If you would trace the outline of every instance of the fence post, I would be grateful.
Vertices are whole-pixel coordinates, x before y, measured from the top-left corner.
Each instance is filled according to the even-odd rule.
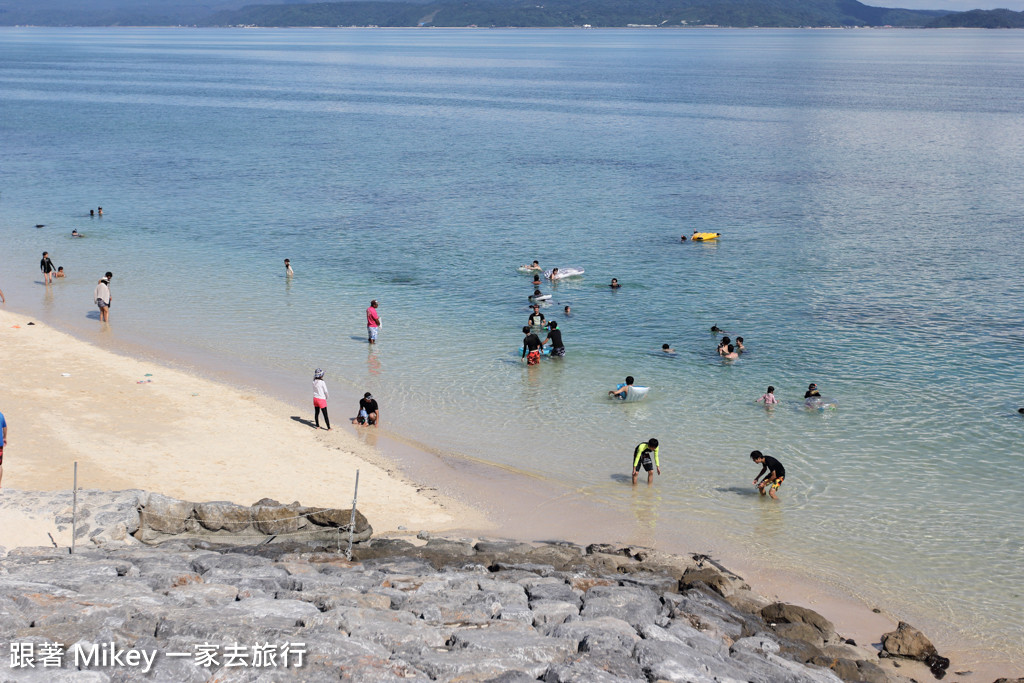
[[[70,554],[74,554],[77,525],[77,460],[74,463],[73,488],[72,531],[72,536]]]
[[[355,522],[356,508],[358,491],[359,475],[359,471],[357,468],[355,483],[355,488],[350,517],[350,527],[348,549],[346,555],[346,560],[351,561]]]

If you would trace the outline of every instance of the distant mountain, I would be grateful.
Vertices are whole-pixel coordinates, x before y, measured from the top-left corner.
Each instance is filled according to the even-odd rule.
[[[292,26],[427,26],[564,27],[568,26],[619,27],[634,25],[669,27],[711,25],[737,27],[921,26],[948,13],[940,10],[909,10],[872,7],[853,0],[633,0],[626,2],[619,0],[437,0],[420,3],[406,1],[387,3],[361,1],[308,4],[247,6],[239,10],[221,12],[211,17],[211,23],[223,25]]]
[[[996,9],[992,10],[974,10],[946,15],[932,20],[925,27],[935,28],[1024,28],[1024,12],[1017,12],[1006,9]]]
[[[873,7],[854,0],[389,0],[361,0],[312,4],[295,0],[281,0],[274,4],[243,6],[252,0],[0,0],[0,25],[95,26],[125,25],[280,26],[394,26],[569,27],[573,26],[622,27],[633,25],[677,27],[712,25],[734,27],[801,27],[898,26],[902,27],[988,25],[984,23],[956,23],[988,21],[994,26],[1014,25],[1005,22],[1020,20],[1021,13],[1002,10],[953,13],[942,10],[913,10]]]

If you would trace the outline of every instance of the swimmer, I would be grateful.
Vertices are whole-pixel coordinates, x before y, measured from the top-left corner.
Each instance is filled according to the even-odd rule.
[[[620,288],[621,286],[616,278],[612,278],[611,282],[609,286],[610,288],[615,289]]]
[[[524,265],[519,268],[526,270],[531,270],[536,271],[541,269],[538,261],[534,260],[531,265]]]
[[[738,359],[739,355],[736,351],[734,345],[730,344],[725,348],[725,352],[721,354],[724,359],[729,360],[733,360]]]
[[[778,403],[778,399],[774,395],[775,386],[768,386],[766,393],[756,401],[764,403],[765,407],[769,407]]]
[[[545,316],[539,310],[539,304],[533,304],[533,310],[528,319],[528,323],[530,327],[543,327],[546,322]]]
[[[90,210],[90,217],[95,217],[95,210],[91,209]]]
[[[815,397],[819,397],[821,396],[815,383],[811,383],[805,393],[804,399]]]
[[[662,345],[661,349],[664,353],[673,355],[676,354],[676,351],[670,347],[670,345],[666,343]]]
[[[567,317],[571,316],[571,309],[569,305],[564,306],[564,313]]]
[[[556,268],[553,268],[551,272],[550,279],[554,280],[557,279],[559,270],[556,266]]]
[[[715,334],[719,334],[724,333],[724,331],[720,329],[717,325],[713,325],[710,329],[711,333]]]
[[[286,272],[286,277],[291,277],[295,274],[290,264],[290,260],[286,258],[284,260],[284,264]]]
[[[687,241],[687,237],[684,235],[682,235],[681,238],[681,242],[685,242]]]
[[[731,345],[731,339],[727,336],[723,336],[718,345],[716,350],[719,355],[724,355],[727,353],[726,349]]]
[[[534,293],[529,298],[530,301],[532,301],[537,297],[542,296],[542,294],[541,290],[537,289],[535,289]]]
[[[84,237],[84,234],[78,233],[77,229],[73,229],[71,233],[72,238],[73,237]]]
[[[62,278],[66,277],[63,266],[59,266],[55,275],[56,278]]]
[[[743,337],[737,337],[735,341],[735,345],[737,353],[741,353],[746,350],[743,342]]]
[[[754,478],[753,483],[763,497],[766,493],[772,498],[777,500],[775,493],[783,483],[785,476],[785,468],[778,460],[770,456],[765,456],[760,451],[756,450],[750,453],[750,457],[755,463],[762,464],[762,468],[759,474]],[[758,479],[767,472],[768,474],[759,483]]]
[[[102,207],[98,207],[97,211],[99,216],[101,216],[103,215],[103,211]]]
[[[1024,414],[1024,408],[1019,408],[1017,413]],[[2,298],[2,292],[0,292],[0,298]]]
[[[537,274],[535,274],[533,279],[532,284],[536,287],[542,284],[541,276],[538,272]]]
[[[617,385],[616,390],[609,390],[608,395],[624,400],[625,399],[629,389],[633,386],[634,380],[633,376],[627,376],[624,383]]]

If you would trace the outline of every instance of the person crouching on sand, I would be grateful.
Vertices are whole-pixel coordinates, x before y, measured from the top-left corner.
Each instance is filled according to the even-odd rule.
[[[314,419],[316,428],[320,430],[319,418],[321,411],[324,417],[326,430],[331,430],[327,408],[327,401],[329,394],[324,379],[324,373],[319,367],[314,371],[313,388]]]
[[[378,426],[380,418],[379,415],[379,407],[376,401],[372,396],[370,392],[366,392],[363,397],[359,402],[359,411],[356,420],[357,423],[361,425],[367,424],[371,426]]]
[[[659,451],[659,443],[656,438],[652,438],[645,442],[638,444],[634,451],[632,478],[632,484],[636,485],[640,468],[643,467],[646,471],[648,475],[648,485],[652,485],[654,474],[652,469],[657,469],[658,476],[660,474]],[[652,467],[652,455],[653,457],[653,468]]]

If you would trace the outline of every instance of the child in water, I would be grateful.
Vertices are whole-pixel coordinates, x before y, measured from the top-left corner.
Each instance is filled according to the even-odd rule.
[[[733,360],[737,359],[739,354],[735,351],[735,347],[730,343],[724,350],[725,351],[722,355],[724,359],[729,360]]]
[[[64,278],[65,276],[64,267],[62,267],[64,266],[58,267],[56,274],[55,272],[55,277],[58,278]]]
[[[753,483],[758,489],[761,495],[767,494],[773,499],[777,500],[775,493],[783,483],[785,476],[785,468],[778,460],[770,456],[763,455],[758,449],[750,453],[751,460],[758,464],[763,465],[760,473],[754,478]],[[767,472],[767,475],[759,483],[758,479]]]
[[[743,342],[744,341],[742,337],[737,337],[735,341],[735,345],[737,353],[741,353],[746,350]]]
[[[770,407],[778,403],[778,399],[774,395],[775,386],[768,386],[766,393],[756,401],[764,403],[765,407]]]
[[[671,345],[667,344],[667,343],[662,345],[661,349],[664,353],[673,355],[677,352],[669,346]]]

